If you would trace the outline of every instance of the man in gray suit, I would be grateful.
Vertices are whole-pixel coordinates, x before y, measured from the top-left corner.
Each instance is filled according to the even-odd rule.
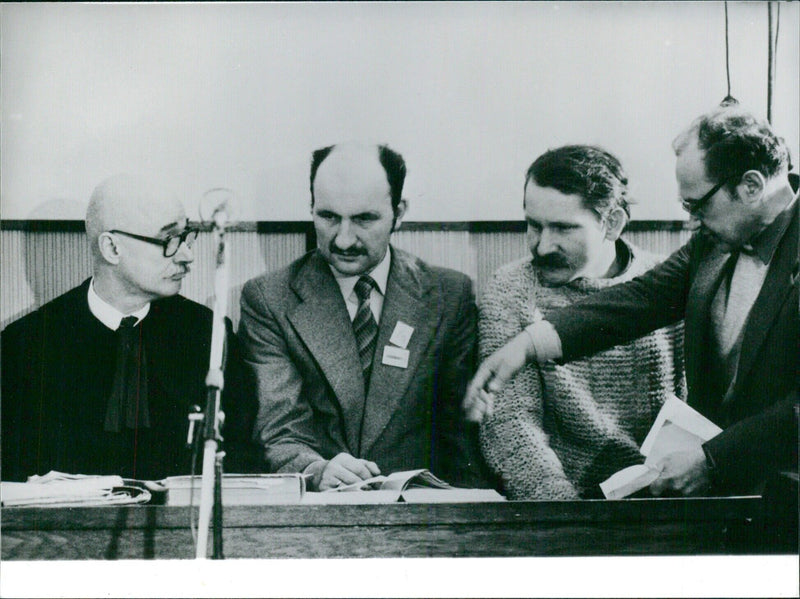
[[[328,147],[313,152],[310,179],[312,213],[318,247],[281,270],[252,279],[243,287],[241,332],[246,358],[257,379],[260,406],[254,434],[262,447],[270,471],[306,473],[311,489],[323,490],[400,470],[427,468],[453,484],[478,485],[476,429],[464,420],[459,404],[474,367],[476,343],[476,311],[470,278],[463,274],[429,265],[389,244],[391,233],[398,228],[407,206],[402,194],[406,166],[401,156],[387,147],[349,144]]]

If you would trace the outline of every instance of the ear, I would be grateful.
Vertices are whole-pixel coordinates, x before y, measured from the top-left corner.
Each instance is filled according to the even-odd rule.
[[[749,170],[743,174],[739,183],[736,188],[739,196],[747,203],[752,203],[762,198],[767,184],[766,180],[762,173],[756,170]]]
[[[99,236],[97,240],[99,251],[103,258],[110,264],[115,265],[119,263],[120,257],[120,249],[113,235],[107,232],[104,232]]]
[[[627,222],[628,216],[622,207],[616,207],[611,210],[605,218],[606,228],[605,239],[612,241],[616,241],[621,234]]]
[[[407,199],[401,199],[398,204],[396,212],[394,217],[392,231],[397,231],[400,227],[403,218],[406,212],[408,205]]]

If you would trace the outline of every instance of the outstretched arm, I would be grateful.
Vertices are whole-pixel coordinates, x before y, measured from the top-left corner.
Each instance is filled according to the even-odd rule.
[[[468,388],[464,404],[469,418],[478,421],[487,413],[491,413],[495,394],[527,363],[554,360],[570,361],[638,338],[650,332],[681,320],[684,316],[688,289],[690,256],[698,250],[700,242],[696,235],[692,240],[663,262],[637,278],[593,294],[585,299],[548,315],[548,320],[531,324],[486,358],[480,366]]]

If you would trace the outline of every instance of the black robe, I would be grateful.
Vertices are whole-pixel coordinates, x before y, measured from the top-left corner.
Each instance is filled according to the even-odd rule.
[[[2,480],[23,480],[31,474],[44,474],[51,470],[85,474],[118,474],[126,478],[153,480],[190,472],[190,450],[186,448],[188,414],[193,404],[205,409],[205,379],[208,368],[213,313],[207,308],[180,295],[154,301],[140,324],[146,359],[150,427],[112,433],[104,431],[104,420],[115,369],[116,335],[90,313],[87,298],[89,280],[8,326],[2,333]],[[228,418],[222,434],[226,439],[226,471],[254,469],[254,448],[248,443],[256,407],[252,389],[246,382],[235,338],[227,321],[228,334],[226,372],[222,404]]]

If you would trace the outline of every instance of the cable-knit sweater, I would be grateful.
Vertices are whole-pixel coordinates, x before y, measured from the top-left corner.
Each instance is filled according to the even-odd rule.
[[[681,324],[656,331],[633,342],[563,365],[551,362],[527,364],[496,396],[493,417],[485,418],[481,428],[481,447],[488,464],[500,477],[510,499],[568,499],[602,497],[598,484],[615,472],[629,465],[643,462],[638,450],[668,393],[685,399],[686,391],[683,369],[683,338]],[[505,265],[495,273],[480,302],[479,336],[481,359],[486,358],[534,321],[534,314],[538,309],[546,318],[551,311],[575,302],[599,289],[632,279],[657,263],[656,257],[620,240],[628,248],[630,258],[624,272],[607,279],[579,279],[560,287],[546,287],[540,284],[529,257]]]

